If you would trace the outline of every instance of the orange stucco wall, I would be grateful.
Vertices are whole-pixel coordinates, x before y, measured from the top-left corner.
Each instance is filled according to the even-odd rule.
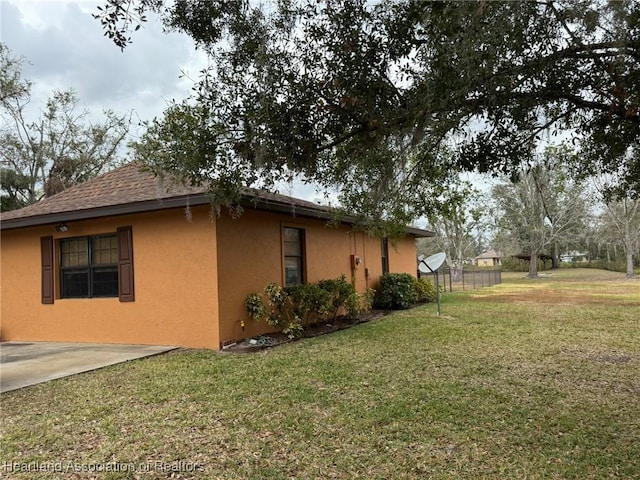
[[[380,238],[371,238],[365,233],[352,231],[348,225],[328,226],[325,221],[305,218],[294,218],[289,215],[246,210],[238,220],[223,214],[217,221],[218,267],[220,334],[221,341],[236,340],[272,330],[268,325],[249,320],[243,303],[248,293],[261,291],[268,282],[275,282],[282,285],[284,281],[283,274],[282,227],[304,228],[305,232],[306,281],[311,282],[338,277],[344,273],[349,281],[354,280],[357,290],[361,292],[377,286],[382,270]],[[416,274],[416,250],[414,237],[398,240],[396,248],[389,244],[389,271]],[[354,271],[351,267],[351,255],[357,255],[362,261]],[[244,320],[245,330],[244,335],[240,323]]]
[[[174,345],[219,349],[222,342],[271,331],[270,326],[249,320],[244,304],[247,293],[261,291],[268,282],[284,283],[282,229],[286,226],[305,229],[305,269],[307,282],[340,277],[342,273],[362,292],[369,288],[376,288],[382,271],[380,239],[353,230],[347,225],[329,227],[324,220],[297,218],[284,214],[247,210],[236,220],[225,214],[215,220],[211,219],[209,206],[191,208],[192,218],[187,222],[184,209],[177,209],[68,223],[69,232],[56,233],[53,225],[3,231],[0,269],[1,293],[0,323],[2,340],[95,342]],[[119,227],[132,225],[135,292],[135,302],[120,302],[118,298],[60,299],[58,294],[53,305],[41,304],[41,270],[40,237],[52,235],[56,241],[54,256],[58,258],[58,240],[62,238],[113,233]],[[414,237],[407,237],[389,245],[389,267],[392,272],[416,273],[416,250]],[[362,262],[353,270],[350,255],[357,255]],[[241,328],[241,321],[245,321],[245,333]],[[54,280],[58,282],[57,266]]]
[[[389,240],[389,268],[391,272],[395,272],[408,273],[415,277],[417,276],[417,259],[416,242],[415,237],[409,236],[394,241],[395,245]]]
[[[184,210],[178,209],[78,222],[68,222],[69,232],[56,233],[53,225],[2,231],[1,280],[1,340],[63,341],[175,345],[214,348],[219,347],[217,268],[216,223],[210,219],[208,207],[192,208],[192,220],[187,222]],[[55,239],[115,232],[118,227],[132,225],[135,286],[135,302],[120,302],[118,298],[71,299],[56,298],[54,304],[44,306],[41,302],[41,274],[40,237],[53,235]],[[58,258],[58,241],[53,255]],[[54,277],[58,282],[57,267]]]

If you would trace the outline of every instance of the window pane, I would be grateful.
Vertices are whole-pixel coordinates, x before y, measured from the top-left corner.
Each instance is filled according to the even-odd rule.
[[[284,252],[286,256],[301,256],[302,253],[301,248],[301,244],[298,242],[294,243],[290,242],[285,242],[284,245]]]
[[[107,297],[118,296],[118,252],[117,235],[105,235],[101,236],[66,239],[60,240],[60,292],[61,298],[74,298]]]
[[[91,239],[92,243],[92,264],[96,265],[113,264],[117,264],[118,260],[117,251],[117,238],[114,234],[113,236],[94,237]]]
[[[61,293],[61,298],[82,298],[90,296],[88,288],[89,284],[89,274],[88,270],[66,270],[62,272]]]
[[[93,282],[92,287],[92,297],[113,297],[118,296],[118,271],[117,267],[101,267],[99,268],[94,268],[92,272],[92,278]]]
[[[88,246],[86,238],[79,238],[75,239],[65,239],[60,241],[61,257],[61,266],[66,267],[83,266],[88,265]]]
[[[301,239],[300,236],[300,231],[299,229],[291,228],[284,228],[284,241],[287,242],[299,243]]]
[[[292,228],[283,228],[284,265],[285,275],[285,286],[299,285],[304,283],[303,270],[303,259],[304,249],[303,245],[304,237],[304,233],[302,229]]]
[[[298,285],[303,283],[302,278],[302,259],[299,257],[285,257],[285,285],[287,286]]]
[[[382,274],[389,273],[388,247],[388,240],[385,236],[381,240],[381,246],[382,268]]]

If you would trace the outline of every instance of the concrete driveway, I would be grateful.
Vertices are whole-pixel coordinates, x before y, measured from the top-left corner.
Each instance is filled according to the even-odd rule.
[[[2,342],[0,346],[0,389],[2,393],[59,378],[131,360],[159,354],[178,348],[173,346],[126,345],[118,344],[66,343],[58,342]]]

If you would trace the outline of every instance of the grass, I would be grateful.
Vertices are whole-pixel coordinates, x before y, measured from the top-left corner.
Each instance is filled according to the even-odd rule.
[[[259,354],[219,354],[207,351],[183,350],[3,394],[0,466],[7,463],[65,469],[57,478],[172,478],[501,479],[567,479],[640,478],[640,281],[624,281],[624,274],[568,268],[536,280],[522,279],[523,274],[506,274],[502,285],[466,293],[446,294],[443,299],[443,316],[438,318],[434,304],[399,313],[345,331],[290,344]],[[11,478],[52,478],[51,472],[14,472]],[[94,473],[91,469],[126,469],[130,470]]]

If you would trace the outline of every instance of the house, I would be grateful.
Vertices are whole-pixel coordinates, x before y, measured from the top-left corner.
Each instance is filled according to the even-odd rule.
[[[474,258],[474,260],[476,265],[481,267],[488,266],[492,267],[495,266],[500,266],[502,262],[503,255],[495,250],[489,250]]]
[[[247,293],[261,291],[268,282],[290,285],[346,275],[360,292],[376,287],[383,270],[416,274],[416,238],[434,234],[413,227],[392,246],[390,242],[355,230],[348,218],[333,227],[328,225],[332,209],[289,197],[261,192],[246,193],[243,214],[233,219],[228,212],[214,213],[204,188],[168,185],[133,164],[129,164],[31,206],[1,214],[1,340],[32,341],[59,341],[178,345],[187,347],[219,349],[224,343],[269,331],[269,326],[248,320],[244,302]]]
[[[571,263],[586,262],[588,258],[588,253],[584,253],[577,251],[570,251],[560,255],[560,262]]]

